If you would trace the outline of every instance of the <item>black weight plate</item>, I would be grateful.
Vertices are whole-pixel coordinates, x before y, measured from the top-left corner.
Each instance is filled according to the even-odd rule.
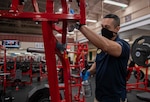
[[[131,55],[133,60],[136,64],[140,66],[149,67],[150,65],[150,64],[149,64],[145,62],[149,59],[150,53],[150,36],[142,36],[138,38],[134,41],[134,42],[131,48]]]
[[[137,79],[139,77],[139,80],[142,80],[144,77],[145,76],[143,71],[141,70],[140,69],[139,73],[136,71],[134,71],[134,77]],[[139,75],[139,76],[138,76],[138,75]]]

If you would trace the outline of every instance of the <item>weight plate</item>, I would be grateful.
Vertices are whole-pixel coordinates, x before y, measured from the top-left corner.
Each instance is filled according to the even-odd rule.
[[[142,36],[138,38],[137,38],[132,45],[131,50],[131,55],[133,60],[136,64],[140,66],[149,67],[150,65],[147,61],[148,61],[149,58],[150,60],[150,36]]]

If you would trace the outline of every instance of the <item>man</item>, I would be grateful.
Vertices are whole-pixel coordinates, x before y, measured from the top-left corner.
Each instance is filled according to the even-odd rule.
[[[117,34],[120,28],[120,20],[118,16],[113,14],[108,14],[103,18],[101,26],[102,26],[102,31],[101,29],[102,36],[95,33],[84,25],[79,25],[79,28],[78,28],[83,35],[94,45],[98,48],[97,53],[96,59],[94,63],[90,69],[88,69],[84,75],[82,75],[83,80],[87,80],[89,76],[96,73],[96,82],[95,97],[97,101],[95,102],[125,102],[126,98],[126,78],[127,64],[129,57],[130,47],[128,43],[118,37],[118,34]]]

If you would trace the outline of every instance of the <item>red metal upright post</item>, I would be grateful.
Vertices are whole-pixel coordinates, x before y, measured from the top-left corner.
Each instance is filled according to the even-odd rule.
[[[66,102],[71,102],[72,98],[71,90],[70,79],[70,68],[69,63],[68,56],[66,52],[66,50],[64,53],[62,63],[64,72],[63,70],[64,77],[65,89],[65,98]],[[63,20],[62,31],[63,29],[62,36],[62,44],[66,44],[66,40],[67,30],[67,20]],[[64,14],[68,14],[68,5],[66,1],[67,0],[61,0],[62,8],[63,8],[63,12]]]
[[[19,0],[12,0],[12,2],[10,6],[10,10],[12,10],[12,12],[16,12],[18,10]]]
[[[45,53],[47,68],[48,74],[48,82],[50,86],[50,88],[49,89],[52,102],[60,102],[60,97],[58,83],[57,73],[56,66],[55,50],[56,48],[56,40],[53,34],[53,25],[52,21],[43,21],[42,24],[43,39],[44,43]],[[51,0],[47,0],[46,5],[47,3],[46,8],[46,12],[49,13],[53,13],[53,1]]]
[[[58,80],[57,76],[56,63],[55,52],[56,44],[56,40],[53,34],[52,23],[53,22],[48,22],[44,21],[46,22],[42,22],[42,25],[43,37],[45,50],[46,60],[48,75],[48,82],[50,86],[50,89],[49,87],[52,102],[60,102],[60,97],[58,85]]]
[[[36,0],[32,0],[32,4],[34,8],[35,13],[36,12],[40,12],[39,9],[38,4]]]
[[[86,24],[86,17],[85,12],[86,4],[85,0],[80,0],[80,13],[81,17],[80,22],[82,24]]]
[[[4,56],[3,57],[4,62],[3,65],[4,63],[3,75],[2,73],[3,79],[3,91],[5,94],[6,88],[6,77],[7,73],[6,66],[7,68],[6,63],[6,48],[0,45],[0,50],[3,50],[4,52]]]

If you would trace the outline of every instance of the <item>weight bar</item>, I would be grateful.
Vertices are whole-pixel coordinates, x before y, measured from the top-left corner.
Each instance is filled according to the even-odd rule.
[[[27,47],[27,52],[32,52],[30,53],[34,52],[39,53],[44,53],[45,52],[43,48],[37,48],[29,47],[28,49]]]

